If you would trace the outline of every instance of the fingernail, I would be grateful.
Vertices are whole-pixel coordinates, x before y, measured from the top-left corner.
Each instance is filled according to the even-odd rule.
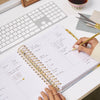
[[[41,94],[44,94],[43,90],[42,92],[41,90]]]
[[[45,88],[45,91],[48,91],[48,88]]]
[[[51,85],[47,86],[50,88],[53,86]]]
[[[39,95],[38,99],[42,98],[40,97]]]

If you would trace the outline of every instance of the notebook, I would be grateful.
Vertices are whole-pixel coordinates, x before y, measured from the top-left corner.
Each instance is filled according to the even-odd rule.
[[[18,50],[19,55],[24,59],[24,61],[28,63],[29,67],[31,67],[33,71],[35,71],[46,84],[50,84],[52,85],[61,92],[63,91],[74,83],[80,79],[85,75],[95,68],[98,63],[99,62],[97,62],[91,58],[86,54],[81,52],[80,54],[77,50],[75,51],[72,50],[72,47],[76,41],[76,38],[72,36],[74,35],[68,34],[71,33],[67,30],[66,32],[65,29],[61,28],[61,26],[56,26],[52,28],[52,29],[36,38],[34,38],[34,40],[32,44],[30,44],[22,45]]]
[[[40,95],[40,92],[49,84],[53,85],[55,87],[61,92],[65,91],[65,90],[77,81],[78,81],[83,77],[93,70],[98,64],[98,62],[97,62],[84,53],[78,53],[76,49],[76,51],[72,51],[72,47],[76,40],[73,36],[68,33],[71,33],[67,30],[66,32],[65,30],[62,26],[58,25],[55,25],[40,33],[36,35],[30,39],[20,45],[21,46],[16,47],[16,50],[12,49],[10,53],[0,60],[0,100],[34,100],[32,99],[37,100]]]

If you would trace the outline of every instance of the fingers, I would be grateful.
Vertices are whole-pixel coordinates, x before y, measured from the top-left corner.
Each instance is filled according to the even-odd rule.
[[[59,95],[61,99],[62,100],[66,100],[66,99],[63,95],[59,93]]]
[[[66,100],[64,96],[57,92],[56,88],[54,88],[54,87],[50,85],[49,88],[45,88],[45,92],[42,91],[41,94],[43,98],[39,97],[38,96],[38,100]]]
[[[98,40],[95,38],[94,38],[88,42],[90,43],[88,44],[91,44],[91,47],[94,48],[96,48],[94,47],[98,44]]]
[[[92,55],[91,54],[93,50],[97,44],[98,42],[96,38],[94,38],[86,43],[82,46],[80,44],[89,39],[90,38],[84,37],[80,38],[74,45],[73,48],[74,48],[78,49],[79,53],[81,51],[87,53],[88,55]],[[88,44],[92,45],[87,47]]]
[[[91,39],[93,40],[88,41],[85,45],[86,47],[88,43],[92,45],[91,46],[95,47],[97,45],[98,41],[96,38]],[[81,38],[74,44],[73,48],[75,48],[75,45],[79,45],[88,39],[90,38],[84,37],[83,37]]]
[[[38,97],[38,100],[44,100],[40,97]]]
[[[45,88],[45,92],[42,91],[41,94],[43,98],[43,100],[56,100],[54,98],[53,92],[49,89],[48,88]],[[42,100],[42,98],[40,97],[38,98],[38,100]],[[45,93],[46,92],[46,93]],[[58,100],[59,100],[59,99]]]
[[[41,94],[43,98],[43,100],[49,100],[47,94],[46,93],[42,91]]]
[[[73,47],[76,48],[74,46],[77,45],[79,45],[88,39],[90,38],[84,37],[82,38],[81,38],[76,42]]]
[[[51,91],[52,89],[53,95],[57,94],[57,91],[55,87],[54,89],[54,87],[50,85],[49,87]]]
[[[51,90],[47,88],[45,90],[48,95],[49,99],[50,100],[54,100],[54,96]]]
[[[54,96],[54,100],[63,100],[65,99],[61,99],[61,98],[55,87],[54,87],[50,85],[49,87],[51,90]]]
[[[78,49],[79,53],[81,51],[87,53],[89,55],[91,55],[92,51],[92,49],[84,47],[85,46],[79,46]]]
[[[55,100],[62,100],[58,94],[55,94],[54,96]]]

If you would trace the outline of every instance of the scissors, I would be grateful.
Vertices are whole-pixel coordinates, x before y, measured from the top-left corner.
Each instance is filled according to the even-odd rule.
[[[82,14],[81,13],[77,13],[82,17],[76,17],[82,20],[84,22],[89,26],[97,29],[100,30],[100,24],[97,23],[91,20]]]

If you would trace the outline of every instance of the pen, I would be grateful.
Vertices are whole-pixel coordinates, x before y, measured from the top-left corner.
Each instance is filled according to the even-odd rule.
[[[79,39],[72,33],[72,32],[67,29],[64,29],[77,40]]]
[[[81,46],[94,38],[98,35],[100,35],[100,33],[98,33],[96,34],[82,43],[79,45]],[[71,50],[76,50],[78,48],[74,48]]]

